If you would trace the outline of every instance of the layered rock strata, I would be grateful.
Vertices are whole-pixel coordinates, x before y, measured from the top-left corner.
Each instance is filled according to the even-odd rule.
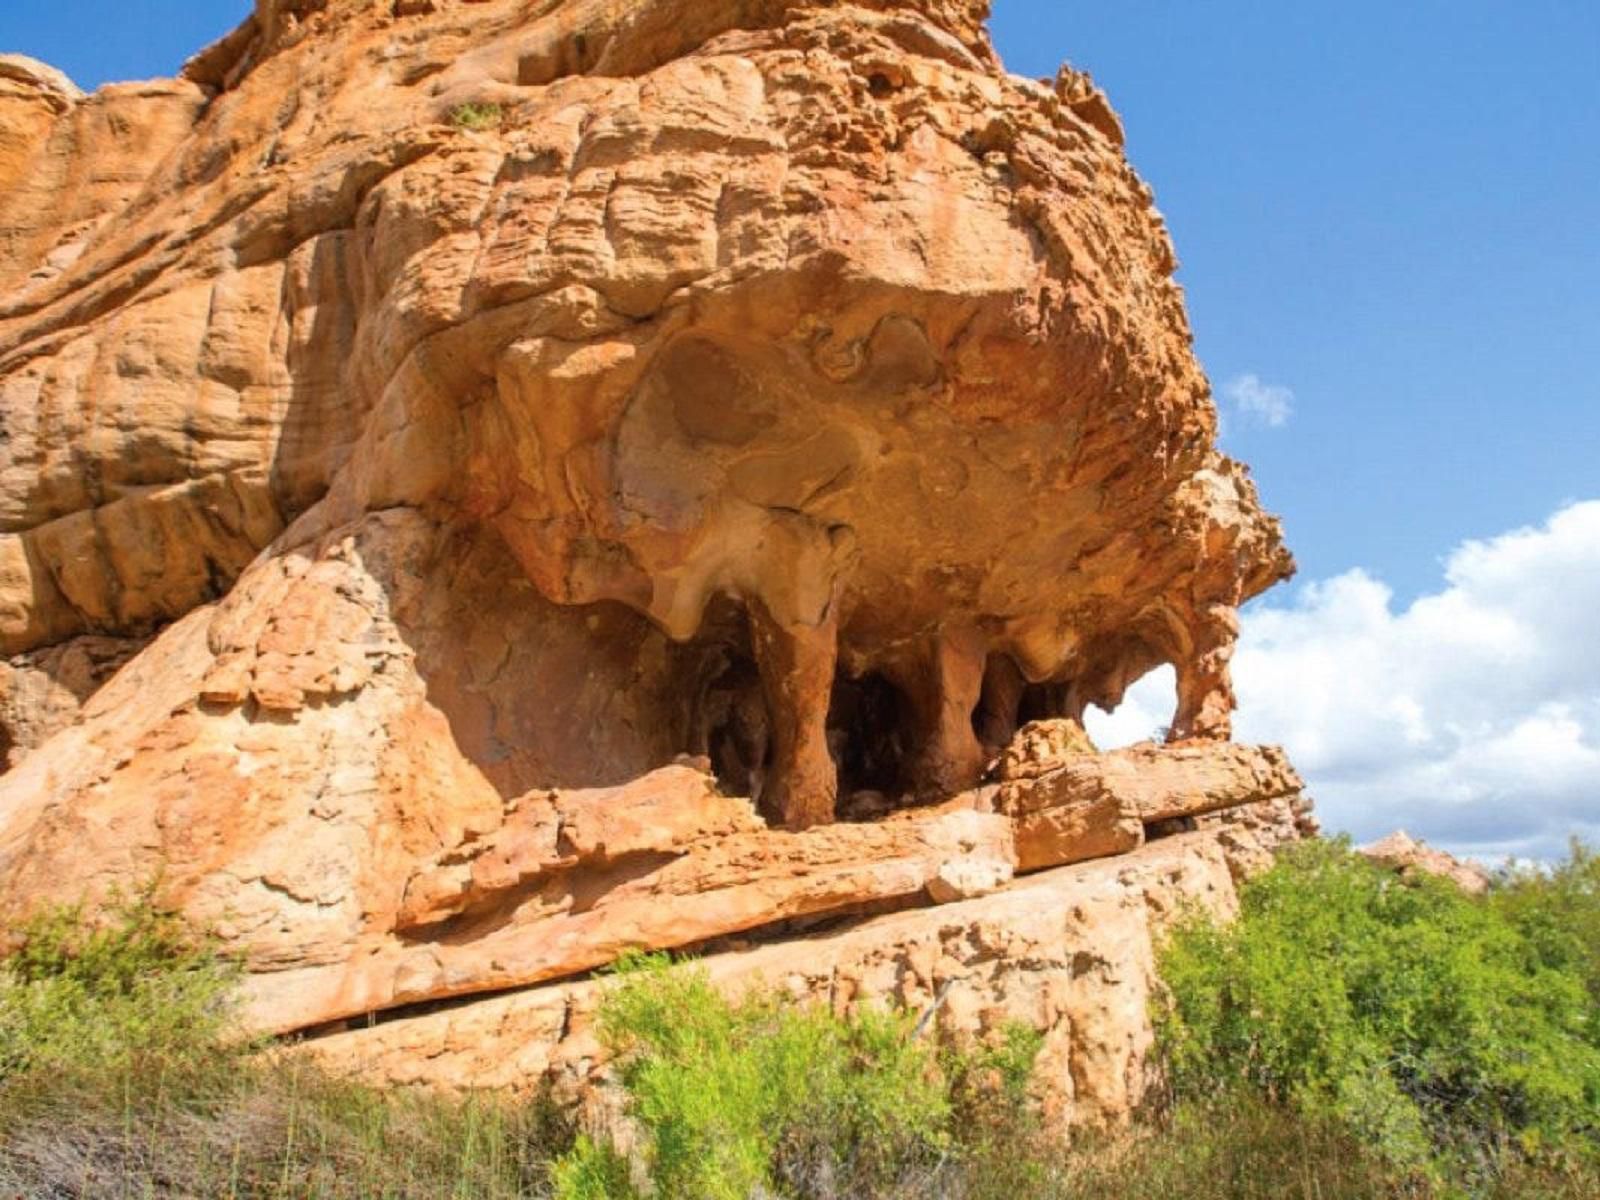
[[[731,995],[757,986],[849,1014],[862,1006],[896,1005],[933,1014],[939,1035],[958,1043],[995,1037],[1011,1022],[1022,1022],[1045,1034],[1033,1082],[1047,1119],[1059,1127],[1120,1122],[1137,1110],[1154,1081],[1150,1008],[1157,988],[1156,950],[1174,919],[1201,912],[1223,921],[1237,912],[1236,873],[1277,844],[1264,820],[1256,836],[1229,846],[1213,831],[1175,835],[1119,858],[1043,872],[986,897],[858,921],[844,928],[775,944],[735,947],[695,964]],[[492,1088],[526,1092],[550,1087],[558,1097],[576,1098],[601,1120],[608,1111],[607,1053],[595,1034],[594,1014],[608,981],[587,980],[538,988],[319,1038],[299,1048],[330,1070],[384,1085],[453,1090]]]

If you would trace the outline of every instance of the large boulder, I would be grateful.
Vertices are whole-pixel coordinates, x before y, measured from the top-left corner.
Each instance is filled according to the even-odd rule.
[[[830,820],[840,784],[939,795],[971,784],[1023,715],[1077,716],[1162,661],[1179,669],[1173,738],[1227,735],[1235,606],[1289,572],[1290,561],[1241,468],[1216,453],[1210,391],[1193,357],[1168,235],[1099,92],[1069,71],[1053,87],[1005,74],[984,36],[982,3],[451,3],[393,5],[265,3],[238,33],[197,59],[183,80],[107,89],[86,98],[41,68],[7,68],[0,99],[29,117],[5,155],[0,270],[0,652],[20,655],[85,633],[136,637],[216,602],[216,624],[277,620],[272,597],[242,595],[234,583],[248,564],[302,558],[373,513],[409,512],[432,533],[417,566],[471,560],[423,583],[469,609],[481,654],[543,632],[502,663],[417,662],[460,747],[507,794],[546,784],[593,784],[684,751],[711,754],[722,776],[794,827]],[[541,697],[610,657],[637,711],[577,724]],[[247,690],[209,703],[287,710]]]

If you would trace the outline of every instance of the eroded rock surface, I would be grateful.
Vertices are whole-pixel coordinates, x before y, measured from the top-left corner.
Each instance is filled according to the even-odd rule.
[[[1360,853],[1375,863],[1393,871],[1403,878],[1413,878],[1423,875],[1445,879],[1471,895],[1482,895],[1491,888],[1490,874],[1476,863],[1459,859],[1447,852],[1432,847],[1401,830],[1360,848]]]
[[[424,0],[258,0],[253,17],[170,80],[81,91],[42,63],[0,56],[0,756],[0,918],[160,877],[162,895],[248,957],[252,1022],[278,1032],[577,975],[633,946],[680,947],[893,909],[1013,904],[1017,874],[1129,851],[1177,828],[1248,847],[1301,830],[1297,781],[1280,754],[1228,744],[1236,607],[1293,569],[1243,467],[1218,454],[1210,389],[1194,358],[1170,241],[1104,94],[1071,69],[1046,83],[1007,75],[987,42],[984,0]],[[1096,756],[1080,718],[1162,662],[1177,667],[1172,744]]]
[[[840,785],[932,797],[969,787],[1025,714],[1077,716],[1162,661],[1180,674],[1174,738],[1227,735],[1235,606],[1287,573],[1290,561],[1241,468],[1217,455],[1208,385],[1193,359],[1169,239],[1148,191],[1122,159],[1120,128],[1100,92],[1072,71],[1049,87],[1005,74],[988,45],[977,0],[564,3],[261,3],[251,21],[172,81],[107,88],[87,98],[38,63],[5,60],[0,272],[0,651],[19,655],[86,633],[138,637],[226,596],[257,555],[283,561],[374,512],[408,510],[473,561],[442,603],[508,606],[473,630],[486,655],[542,620],[537,647],[434,689],[461,745],[502,791],[606,782],[564,762],[573,727],[532,693],[567,688],[583,659],[624,658],[635,712],[595,721],[583,761],[658,765],[680,752],[710,755],[724,779],[795,828],[831,820]],[[289,621],[271,594],[247,620]],[[264,702],[219,686],[209,704]],[[505,603],[519,583],[551,603]],[[430,681],[462,664],[417,662]]]
[[[1233,861],[1246,847],[1226,848],[1214,833],[1196,832],[1171,837],[1120,858],[1043,872],[989,895],[931,909],[867,918],[830,933],[709,956],[701,964],[722,988],[734,994],[748,987],[778,988],[802,1002],[826,1003],[841,1012],[890,1003],[925,1011],[943,994],[936,1016],[938,1031],[955,1041],[999,1034],[1009,1021],[1022,1021],[1046,1034],[1034,1080],[1048,1118],[1063,1125],[1100,1124],[1127,1119],[1144,1098],[1152,1082],[1150,1000],[1156,987],[1155,950],[1173,919],[1200,911],[1225,920],[1238,911]],[[604,1115],[608,1080],[592,1017],[606,982],[586,981],[539,988],[316,1039],[302,1049],[336,1071],[388,1085],[457,1089],[485,1087],[530,1091],[547,1085]],[[1277,843],[1267,833],[1249,843],[1248,854],[1267,855]]]

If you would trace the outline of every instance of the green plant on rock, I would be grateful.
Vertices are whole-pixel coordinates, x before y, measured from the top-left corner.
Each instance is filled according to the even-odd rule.
[[[601,1032],[618,1056],[631,1116],[641,1131],[652,1195],[675,1200],[745,1200],[750,1196],[874,1195],[910,1173],[934,1171],[953,1148],[951,1077],[933,1041],[914,1037],[911,1014],[866,1010],[847,1020],[822,1007],[796,1005],[771,992],[755,991],[734,1003],[722,998],[699,967],[669,968],[663,959],[634,960],[601,1006]],[[558,1195],[567,1200],[632,1196],[621,1161],[609,1147],[585,1141],[557,1167]],[[1000,1062],[1015,1075],[1024,1047],[1018,1037]]]
[[[456,106],[450,113],[450,123],[458,128],[473,131],[485,131],[497,129],[504,123],[504,110],[500,104],[491,102],[465,103]]]

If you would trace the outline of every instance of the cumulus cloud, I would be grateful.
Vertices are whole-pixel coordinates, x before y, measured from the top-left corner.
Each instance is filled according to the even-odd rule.
[[[1230,380],[1223,388],[1223,396],[1228,406],[1222,414],[1225,420],[1231,413],[1247,424],[1277,428],[1284,426],[1293,414],[1294,394],[1289,388],[1265,383],[1255,374],[1247,373]]]
[[[1401,826],[1445,848],[1481,857],[1558,857],[1570,833],[1600,838],[1600,500],[1566,506],[1543,525],[1463,544],[1449,557],[1442,588],[1401,607],[1385,584],[1360,570],[1303,586],[1284,603],[1258,605],[1246,613],[1234,670],[1241,703],[1235,729],[1239,740],[1282,742],[1307,777],[1325,824],[1366,840]],[[1092,730],[1109,746],[1144,737],[1170,716],[1174,684],[1169,670],[1140,681],[1116,715],[1095,717]]]

